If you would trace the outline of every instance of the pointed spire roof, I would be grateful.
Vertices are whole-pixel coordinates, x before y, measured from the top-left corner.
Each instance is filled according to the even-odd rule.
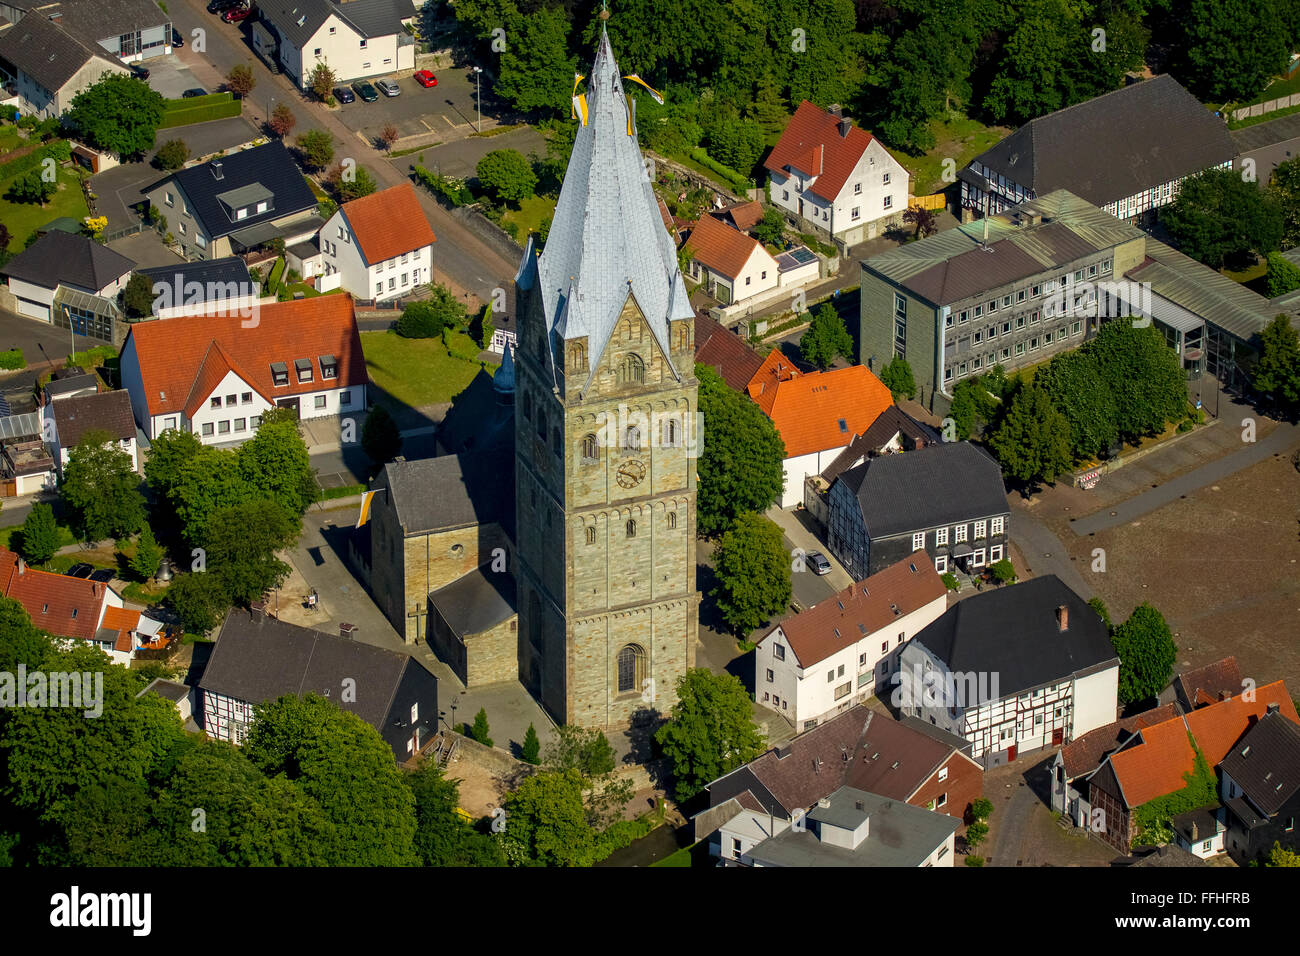
[[[579,127],[548,237],[536,268],[548,329],[565,339],[588,337],[588,361],[594,371],[629,294],[633,294],[664,354],[669,355],[668,321],[694,316],[679,270],[675,246],[663,224],[636,136],[628,134],[630,105],[603,25],[587,91],[588,123]]]
[[[499,393],[513,393],[515,389],[515,372],[511,346],[507,341],[502,364],[494,374],[493,379],[493,387]]]

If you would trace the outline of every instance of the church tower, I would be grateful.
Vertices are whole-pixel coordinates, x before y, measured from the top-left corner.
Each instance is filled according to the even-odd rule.
[[[641,707],[666,713],[675,701],[675,683],[694,662],[699,600],[695,585],[697,382],[694,376],[693,312],[636,138],[634,102],[627,97],[603,28],[585,96],[574,97],[579,128],[544,250],[538,257],[531,239],[516,279],[517,322],[515,448],[520,679],[557,722],[600,728],[623,728]]]

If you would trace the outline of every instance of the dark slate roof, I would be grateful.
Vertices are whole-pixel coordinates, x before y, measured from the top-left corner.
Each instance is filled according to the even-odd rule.
[[[1237,784],[1256,807],[1271,816],[1279,811],[1300,788],[1300,727],[1280,713],[1268,713],[1259,720],[1232,749],[1219,765]]]
[[[199,685],[201,690],[253,703],[269,702],[285,695],[319,694],[332,700],[339,708],[356,714],[377,729],[383,729],[395,693],[407,668],[424,666],[409,656],[233,608],[227,615]],[[355,700],[344,701],[339,698],[344,678],[356,681]]]
[[[125,389],[91,395],[64,398],[53,403],[53,414],[61,446],[69,449],[76,446],[87,432],[98,429],[106,431],[116,439],[125,441],[136,437],[136,428],[129,394]]]
[[[938,442],[942,439],[935,430],[911,417],[896,405],[890,405],[862,435],[874,450],[884,447],[897,434],[914,443],[918,441]]]
[[[1244,685],[1244,677],[1234,656],[1230,656],[1193,670],[1179,673],[1174,677],[1173,688],[1179,705],[1186,711],[1229,697],[1241,692]]]
[[[913,637],[954,672],[998,674],[997,692],[1000,698],[1049,684],[1118,660],[1103,622],[1094,610],[1055,575],[1049,575],[974,595],[959,602]],[[1061,632],[1057,623],[1057,608],[1064,605],[1068,612],[1068,630]]]
[[[173,703],[177,703],[188,698],[191,690],[186,684],[161,678],[156,678],[135,696],[142,697],[146,694],[152,692]]]
[[[86,237],[73,235],[59,231],[50,231],[5,265],[0,273],[47,288],[54,288],[60,283],[95,293],[133,270],[135,262]]]
[[[1174,816],[1171,820],[1172,829],[1190,843],[1195,843],[1215,836],[1218,831],[1220,804],[1216,802]],[[1194,824],[1196,828],[1195,836],[1192,830]]]
[[[429,594],[429,599],[455,634],[460,638],[484,632],[516,615],[516,581],[511,571],[493,572],[488,562],[440,589]]]
[[[460,455],[448,455],[408,462],[389,462],[374,485],[390,488],[391,501],[406,535],[432,532],[473,525],[500,523],[510,536],[514,533],[515,501],[513,450],[499,448]]]
[[[1102,206],[1231,160],[1238,152],[1223,120],[1218,118],[1169,75],[1161,75],[1032,120],[974,161],[1034,191],[1038,197],[1061,187],[1096,205]]]
[[[1167,844],[1157,848],[1151,849],[1135,848],[1133,856],[1120,857],[1112,861],[1111,866],[1123,866],[1170,868],[1183,868],[1209,865],[1205,861],[1174,844]]]
[[[115,39],[126,32],[160,26],[170,22],[170,17],[160,9],[154,0],[58,0],[57,4],[62,16],[61,25],[91,46],[97,46],[102,40]]]
[[[153,189],[165,182],[174,182],[188,198],[190,209],[211,237],[217,238],[299,212],[316,209],[317,202],[300,170],[282,140],[273,140],[264,145],[226,155],[215,160],[181,170],[159,183]],[[227,213],[225,205],[217,198],[251,185],[259,185],[272,194],[273,202],[266,212],[236,221]],[[221,162],[222,179],[214,178],[214,162]]]
[[[839,478],[858,498],[868,535],[873,538],[898,534],[962,521],[1009,513],[1009,507],[1000,468],[988,454],[969,442],[934,444],[900,454],[871,458],[843,473]]]
[[[156,282],[175,283],[177,274],[181,276],[181,284],[194,282],[206,285],[210,283],[250,283],[251,279],[246,263],[240,257],[233,256],[212,260],[201,260],[190,262],[181,262],[170,265],[135,270]]]
[[[869,817],[868,835],[855,850],[822,843],[811,827],[801,830],[789,829],[756,845],[749,853],[751,858],[768,866],[859,866],[864,867],[919,866],[941,845],[953,835],[961,823],[958,819],[850,787],[842,787],[830,796],[830,808],[817,807],[807,815],[813,822],[853,828]]]
[[[82,373],[61,379],[52,380],[45,386],[44,391],[48,398],[88,388],[98,390],[99,376],[92,373]]]
[[[115,63],[126,73],[125,66],[43,16],[35,14],[25,16],[16,24],[0,33],[0,56],[52,92],[61,89],[90,59],[98,57],[108,63]]]
[[[328,0],[263,0],[257,5],[262,17],[280,33],[281,37],[300,48],[315,35],[332,13],[354,28],[357,33],[366,38],[380,37],[402,32],[401,20],[414,17],[413,0],[347,0],[341,3]]]

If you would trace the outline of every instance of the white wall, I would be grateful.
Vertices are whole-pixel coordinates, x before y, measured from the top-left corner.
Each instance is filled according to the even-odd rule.
[[[920,866],[949,867],[954,866],[955,848],[955,830],[940,846],[936,847],[934,851]]]
[[[281,59],[305,90],[308,86],[311,74],[318,62],[326,62],[342,83],[360,78],[380,76],[414,67],[414,45],[403,46],[399,57],[398,34],[405,35],[399,22],[393,23],[394,34],[364,39],[332,13],[312,38],[299,50],[286,43],[281,43]]]
[[[10,277],[8,283],[11,293],[20,298],[27,299],[40,303],[48,307],[52,306],[55,290]],[[29,314],[23,310],[20,302],[19,308],[20,314]]]
[[[877,140],[873,139],[858,161],[833,204],[832,217],[833,232],[837,235],[868,224],[900,215],[906,209],[909,190],[909,174]],[[855,220],[851,214],[856,207],[860,216]],[[887,197],[890,201],[890,207],[886,209],[883,204]],[[888,184],[884,183],[885,174],[890,178]],[[860,184],[861,192],[854,192]]]
[[[802,502],[805,478],[811,475],[820,474],[843,450],[851,441],[854,436],[846,433],[844,443],[836,447],[783,460],[783,470],[785,477],[785,485],[781,498],[781,508],[790,508]]]
[[[341,209],[334,214],[320,230],[318,240],[323,268],[326,275],[339,274],[338,285],[359,299],[387,299],[405,294],[432,281],[432,245],[426,245],[408,252],[404,263],[400,255],[373,265],[366,260]],[[376,286],[380,282],[384,287],[377,293]],[[393,288],[388,288],[391,279]]]
[[[1075,739],[1095,729],[1118,719],[1118,665],[1101,672],[1077,679],[1074,683],[1074,698],[1073,725],[1070,731],[1071,739]]]

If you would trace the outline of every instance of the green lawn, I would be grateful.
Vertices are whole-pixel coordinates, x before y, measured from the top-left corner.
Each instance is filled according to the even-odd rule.
[[[542,221],[553,214],[556,200],[539,196],[533,196],[521,201],[519,210],[508,209],[503,216],[504,221],[514,222],[518,229],[518,240],[521,244],[525,243],[530,232],[540,232]]]
[[[36,229],[57,218],[68,217],[82,222],[89,214],[78,177],[71,168],[60,167],[57,174],[59,190],[44,207],[33,204],[13,202],[6,197],[16,177],[0,181],[0,220],[8,227],[11,237],[9,251],[16,253],[25,248],[28,239]]]
[[[58,544],[59,548],[76,543],[77,539],[71,530],[63,525],[58,525]],[[22,527],[18,524],[0,528],[0,546],[11,550],[11,536]]]
[[[10,152],[25,144],[25,141],[20,137],[16,126],[6,124],[0,127],[0,155]]]
[[[942,190],[951,184],[943,179],[944,161],[950,158],[955,161],[955,172],[963,168],[974,158],[1010,134],[1010,128],[987,126],[974,119],[962,117],[946,121],[933,121],[930,127],[936,138],[936,146],[924,155],[913,156],[897,150],[893,151],[896,159],[907,169],[911,177],[911,192],[916,196],[927,195]]]
[[[375,385],[397,401],[413,408],[449,401],[469,384],[480,369],[480,364],[451,356],[440,338],[428,339],[406,339],[391,331],[361,333],[363,351],[370,376]],[[484,364],[487,373],[495,372],[496,365]]]

